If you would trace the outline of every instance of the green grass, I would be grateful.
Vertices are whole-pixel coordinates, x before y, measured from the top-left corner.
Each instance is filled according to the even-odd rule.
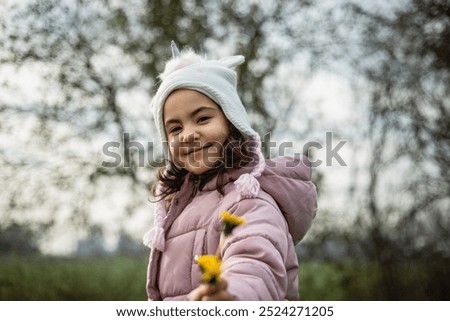
[[[300,296],[302,300],[430,300],[450,300],[450,284],[445,280],[450,280],[450,263],[446,261],[438,261],[436,262],[413,262],[394,263],[392,271],[392,277],[388,285],[382,281],[383,270],[376,264],[372,263],[350,262],[338,264],[322,262],[323,263],[313,262],[300,263],[299,279],[300,287]]]
[[[145,289],[147,257],[137,258],[121,256],[117,257],[91,258],[84,259],[80,258],[65,259],[57,258],[21,258],[17,256],[7,259],[1,258],[0,269],[0,300],[125,300],[147,300]]]
[[[90,300],[94,301],[115,300],[147,300],[145,289],[147,257],[128,257],[124,256],[85,258],[20,257],[16,256],[0,258],[0,300]],[[381,271],[376,264],[350,262],[343,264],[320,262],[301,262],[299,271],[300,293],[301,300],[388,300],[381,281]],[[430,263],[396,264],[394,291],[394,300],[450,300],[449,286],[445,280],[450,280],[449,262]]]
[[[305,263],[300,263],[299,280],[300,290],[300,298],[307,301],[314,300],[322,301],[331,300],[374,300],[381,299],[376,289],[378,280],[373,266],[365,265],[355,266],[351,264],[340,264],[321,262],[307,262]]]

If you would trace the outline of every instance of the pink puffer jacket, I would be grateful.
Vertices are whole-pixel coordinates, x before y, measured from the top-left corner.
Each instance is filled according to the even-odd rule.
[[[243,173],[249,172],[252,168],[243,168],[225,175],[225,195],[221,195],[216,189],[216,179],[209,181],[201,191],[189,202],[194,184],[187,176],[180,191],[176,195],[165,219],[164,226],[166,240],[164,253],[157,250],[152,251],[148,267],[147,292],[150,300],[186,300],[187,295],[201,284],[201,271],[194,258],[198,255],[214,254],[217,248],[221,231],[221,214],[225,209],[235,215],[244,217],[246,223],[235,228],[227,239],[221,251],[222,261],[222,276],[228,281],[228,291],[235,300],[298,300],[298,262],[294,248],[309,228],[317,210],[315,185],[311,182],[311,171],[308,160],[284,157],[266,161],[266,168],[259,180],[261,189],[257,198],[238,200],[238,193],[232,183]]]

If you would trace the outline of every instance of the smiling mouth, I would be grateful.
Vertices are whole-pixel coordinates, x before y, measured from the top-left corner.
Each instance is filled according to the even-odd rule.
[[[195,153],[195,152],[203,150],[208,148],[212,146],[213,144],[211,143],[207,143],[209,144],[205,144],[203,147],[195,149],[189,151],[184,155],[189,155]]]

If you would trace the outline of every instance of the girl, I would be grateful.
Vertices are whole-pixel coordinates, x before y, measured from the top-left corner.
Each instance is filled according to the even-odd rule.
[[[294,248],[309,228],[316,212],[316,189],[310,178],[311,170],[306,160],[282,158],[265,162],[261,149],[260,137],[252,128],[247,114],[236,90],[237,76],[231,68],[244,62],[244,56],[232,56],[217,61],[205,59],[188,50],[180,53],[172,41],[172,59],[166,65],[165,70],[160,76],[162,81],[152,103],[156,125],[163,143],[167,165],[157,174],[158,182],[155,195],[160,199],[156,205],[155,226],[144,237],[144,243],[152,249],[148,267],[147,292],[150,300],[298,300],[298,262]],[[215,286],[202,284],[202,270],[195,260],[199,255],[219,253],[222,260],[221,271],[221,281]],[[244,219],[246,223],[233,229],[231,234],[221,241],[221,215],[225,210]]]

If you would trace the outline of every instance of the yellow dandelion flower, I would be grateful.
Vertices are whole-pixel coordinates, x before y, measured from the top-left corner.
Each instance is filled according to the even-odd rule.
[[[218,283],[221,279],[220,275],[221,271],[221,260],[217,256],[213,255],[202,255],[197,258],[197,262],[203,272],[202,277],[203,282],[208,283],[214,285]]]
[[[242,218],[234,215],[227,211],[222,212],[222,221],[224,222],[224,226],[223,233],[227,236],[231,233],[234,228],[235,227],[245,223],[245,220]]]

